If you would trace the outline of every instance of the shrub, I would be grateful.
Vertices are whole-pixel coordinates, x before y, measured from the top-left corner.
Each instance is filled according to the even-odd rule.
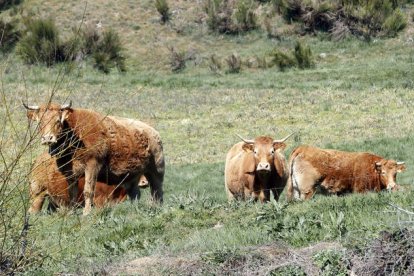
[[[170,50],[170,62],[171,70],[174,72],[179,72],[185,69],[186,65],[186,61],[185,52],[181,51],[181,52],[176,51],[175,48],[172,47],[168,50]]]
[[[207,0],[204,5],[204,9],[207,15],[207,24],[211,30],[219,33],[230,34],[236,34],[252,30],[258,28],[257,17],[254,12],[255,2],[251,0],[232,1],[226,0]]]
[[[222,69],[222,64],[218,57],[214,54],[210,56],[210,60],[209,67],[211,71],[217,74],[219,74]]]
[[[64,61],[65,59],[64,53],[59,40],[59,32],[52,20],[36,19],[38,20],[30,20],[27,25],[27,33],[21,40],[18,45],[17,53],[26,63],[31,64],[42,63],[50,66],[58,62]]]
[[[383,29],[387,36],[393,37],[397,35],[397,33],[405,28],[407,24],[407,19],[402,12],[401,9],[396,9],[392,14],[392,15],[388,17],[385,21],[383,25]]]
[[[285,71],[288,67],[289,68],[296,66],[296,62],[294,58],[290,54],[282,52],[282,51],[275,49],[272,53],[272,65],[277,65],[278,67],[281,71]]]
[[[241,67],[242,63],[240,57],[236,54],[233,53],[233,54],[226,59],[226,60],[228,67],[227,73],[238,73],[241,71]]]
[[[89,55],[96,51],[98,47],[101,37],[96,28],[89,25],[82,29],[80,33],[81,41],[81,47],[82,51],[85,55]]]
[[[18,5],[24,1],[22,0],[0,0],[0,10],[4,10],[16,5]]]
[[[9,22],[7,23],[1,20],[0,21],[0,51],[4,53],[9,51],[14,48],[14,47],[20,38],[21,37],[21,33],[17,28],[17,22],[15,21]]]
[[[309,46],[304,45],[298,41],[296,44],[294,51],[294,55],[296,59],[297,65],[298,65],[300,69],[310,68],[314,66],[314,63],[311,50]]]
[[[171,15],[169,10],[169,6],[167,0],[156,0],[155,2],[155,6],[158,12],[160,13],[161,17],[161,22],[164,24],[169,21]]]
[[[125,58],[122,53],[123,52],[123,48],[118,34],[111,30],[104,32],[101,40],[97,43],[95,52],[93,52],[93,57],[95,62],[94,67],[101,71],[105,73],[109,73],[111,68],[116,67],[118,71],[122,72],[126,71],[125,62]]]
[[[252,0],[243,0],[238,2],[238,5],[235,13],[235,17],[237,22],[237,28],[239,32],[243,32],[255,29],[258,27],[257,24],[257,17],[254,12],[254,6]]]

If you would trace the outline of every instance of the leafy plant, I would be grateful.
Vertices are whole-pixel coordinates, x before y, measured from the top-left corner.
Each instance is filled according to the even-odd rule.
[[[257,17],[254,12],[254,2],[251,0],[241,0],[243,1],[239,1],[235,12],[235,16],[237,24],[237,28],[240,32],[244,32],[255,29],[258,27],[257,22]]]
[[[272,62],[271,60],[272,65],[276,65],[282,71],[284,71],[289,68],[296,66],[297,63],[296,62],[295,58],[293,57],[288,53],[283,52],[279,50],[275,49],[271,54],[272,58]]]
[[[407,25],[407,19],[406,17],[401,10],[402,9],[396,9],[384,22],[382,27],[387,36],[393,37],[397,35],[398,32],[404,29]]]

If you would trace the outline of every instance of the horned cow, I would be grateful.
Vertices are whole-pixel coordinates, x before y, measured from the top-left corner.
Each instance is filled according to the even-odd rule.
[[[260,136],[251,141],[240,137],[243,141],[235,144],[227,153],[225,167],[225,187],[227,194],[229,200],[238,199],[245,199],[251,197],[256,200],[258,199],[262,202],[270,200],[270,190],[273,194],[276,201],[286,184],[288,174],[285,157],[282,150],[286,147],[285,141],[292,135],[290,135],[280,140],[275,140],[267,136]]]
[[[404,162],[397,162],[393,160],[388,160],[374,154],[365,152],[349,152],[327,149],[321,149],[309,146],[300,146],[293,151],[289,160],[290,173],[288,182],[287,197],[289,201],[293,199],[310,199],[314,194],[319,186],[324,193],[340,195],[346,193],[362,193],[370,191],[380,191],[385,189],[392,190],[398,189],[396,182],[396,174],[405,170]]]
[[[148,179],[152,197],[155,201],[162,202],[163,198],[162,184],[164,176],[165,166],[162,144],[158,132],[147,125],[135,120],[103,115],[92,110],[71,108],[71,103],[67,105],[61,105],[53,103],[49,103],[39,106],[32,106],[24,105],[27,110],[27,117],[38,122],[41,136],[41,143],[49,146],[49,153],[56,158],[57,166],[68,182],[71,205],[75,205],[78,192],[78,178],[85,176],[85,185],[83,193],[85,199],[84,216],[91,211],[92,201],[95,190],[96,180],[107,183],[120,183],[126,189],[128,196],[132,199],[139,199],[138,181],[142,174]]]

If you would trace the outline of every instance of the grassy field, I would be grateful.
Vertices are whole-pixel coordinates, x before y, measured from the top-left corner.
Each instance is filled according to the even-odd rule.
[[[122,1],[118,4],[95,0],[81,4],[77,1],[61,2],[33,0],[24,3],[26,9],[35,14],[56,18],[56,24],[68,31],[83,20],[87,23],[102,23],[120,32],[128,53],[128,71],[124,73],[112,72],[108,75],[97,72],[87,61],[68,68],[61,64],[50,68],[24,65],[13,53],[2,57],[0,64],[1,83],[0,134],[1,171],[0,203],[1,269],[15,264],[17,270],[28,275],[73,274],[190,274],[301,275],[308,274],[343,275],[349,273],[351,257],[363,256],[374,239],[381,237],[382,230],[392,232],[403,229],[413,229],[413,216],[392,206],[392,204],[412,213],[414,204],[412,186],[414,182],[414,51],[412,18],[407,29],[394,39],[374,39],[370,43],[351,38],[337,43],[318,36],[290,37],[280,40],[268,39],[264,31],[258,30],[245,35],[227,36],[211,34],[199,21],[202,8],[187,1],[173,1],[173,23],[162,26],[151,1]],[[21,101],[39,105],[51,97],[58,102],[72,100],[75,107],[89,108],[108,114],[140,119],[154,126],[162,136],[166,157],[165,204],[155,207],[149,200],[149,190],[144,190],[140,202],[125,202],[114,207],[95,210],[87,217],[81,217],[81,210],[63,210],[51,215],[44,213],[30,217],[28,232],[22,231],[28,203],[28,187],[27,176],[33,159],[44,150],[36,137],[32,140]],[[249,202],[227,204],[224,188],[224,161],[227,150],[239,140],[235,133],[250,139],[261,134],[281,138],[293,132],[294,136],[287,142],[286,157],[298,145],[305,144],[347,150],[370,151],[386,157],[406,162],[407,171],[398,175],[398,181],[406,190],[402,192],[329,197],[316,196],[312,201],[287,204],[284,195],[280,201],[262,205]],[[243,67],[239,74],[213,73],[208,68],[209,57],[214,53],[223,59],[236,51],[244,60],[256,56],[267,56],[274,48],[291,49],[299,38],[310,46],[315,57],[316,67],[308,70],[291,69],[281,73],[276,67],[265,69]],[[170,45],[196,54],[182,73],[171,73],[168,66],[169,54],[168,49]]]

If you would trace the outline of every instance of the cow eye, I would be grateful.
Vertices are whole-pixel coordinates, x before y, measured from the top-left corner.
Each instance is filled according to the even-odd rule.
[[[275,150],[273,149],[269,152],[273,155],[275,152]]]
[[[257,149],[254,149],[254,154],[257,154]]]
[[[386,175],[386,172],[384,171],[381,172],[382,175]]]

